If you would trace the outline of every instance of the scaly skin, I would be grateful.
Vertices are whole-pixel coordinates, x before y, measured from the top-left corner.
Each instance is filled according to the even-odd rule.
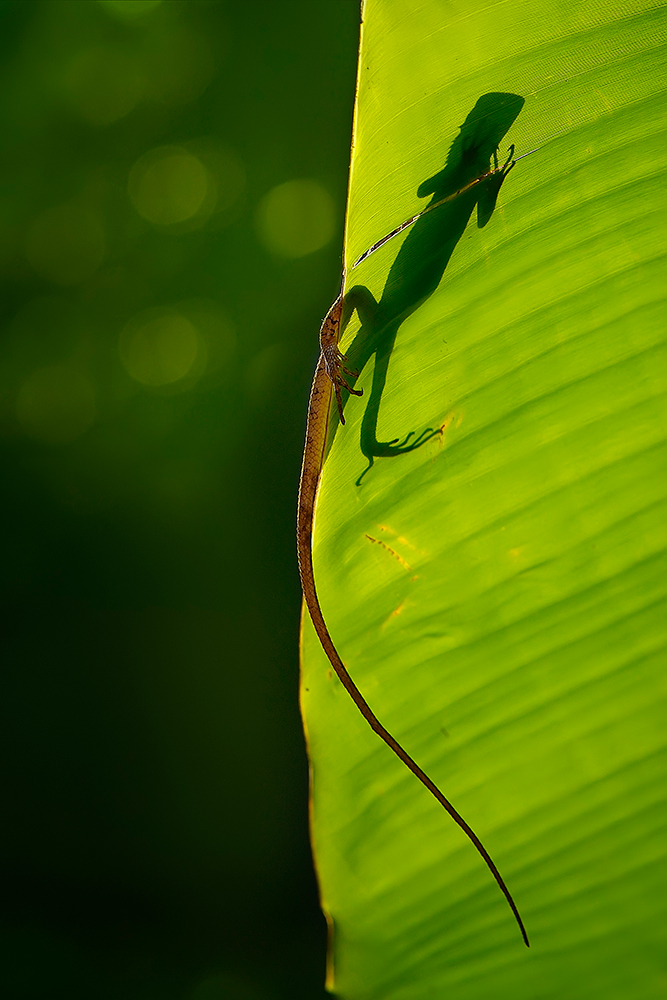
[[[340,293],[324,320],[320,332],[321,353],[313,379],[308,410],[306,435],[298,498],[297,529],[297,549],[299,570],[305,603],[322,646],[339,679],[372,729],[427,788],[470,839],[490,870],[511,908],[520,928],[525,944],[529,946],[527,934],[515,903],[496,866],[476,834],[428,776],[377,719],[349,674],[336,649],[324,619],[315,584],[312,555],[313,522],[319,482],[325,454],[328,428],[334,393],[336,397],[340,419],[344,423],[340,393],[341,385],[358,396],[362,392],[349,388],[344,374],[353,374],[344,367],[345,359],[338,349],[344,305],[344,273]]]

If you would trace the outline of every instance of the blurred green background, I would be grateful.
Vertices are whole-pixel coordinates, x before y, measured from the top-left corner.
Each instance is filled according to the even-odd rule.
[[[316,356],[318,323],[337,291],[355,81],[359,12],[358,0],[215,0],[7,0],[0,4],[2,120],[0,422],[3,450],[5,732],[10,809],[4,821],[5,908],[1,980],[6,997],[167,998],[246,1000],[323,996],[325,929],[318,905],[307,831],[307,765],[297,703],[299,589],[293,543],[294,508],[308,388]]]

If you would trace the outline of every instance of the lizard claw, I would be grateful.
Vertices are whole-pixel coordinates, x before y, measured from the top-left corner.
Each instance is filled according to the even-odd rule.
[[[357,390],[350,385],[345,377],[346,374],[354,378],[358,377],[358,373],[347,368],[344,363],[346,359],[335,346],[324,352],[324,359],[326,374],[334,386],[339,416],[341,424],[345,425],[341,394],[341,389],[345,388],[349,393],[358,396],[363,395],[363,389]]]

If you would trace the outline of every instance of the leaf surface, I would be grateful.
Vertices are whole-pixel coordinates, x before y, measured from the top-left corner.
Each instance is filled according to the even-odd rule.
[[[416,190],[441,170],[460,128],[482,95],[504,93],[526,99],[501,148],[515,142],[518,155],[539,147],[510,172],[488,225],[479,230],[473,213],[434,292],[396,328],[372,439],[385,443],[433,428],[439,432],[415,450],[369,464],[362,450],[377,353],[369,357],[358,380],[365,397],[350,400],[324,466],[315,530],[315,572],[325,619],[348,669],[378,717],[437,783],[479,835],[511,888],[532,940],[527,952],[506,903],[475,850],[435,801],[370,730],[331,671],[308,620],[303,627],[302,703],[313,771],[313,838],[323,904],[334,928],[329,985],[345,1000],[598,998],[657,999],[667,988],[666,954],[667,609],[667,388],[666,225],[667,20],[664,9],[642,0],[592,3],[521,0],[481,7],[467,2],[365,0],[346,242],[348,261],[426,204]],[[347,276],[381,300],[391,267],[406,237],[401,234]],[[355,314],[342,345],[359,345],[360,318]]]

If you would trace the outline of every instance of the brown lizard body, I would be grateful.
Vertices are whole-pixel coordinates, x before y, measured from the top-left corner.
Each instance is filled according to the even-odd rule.
[[[525,944],[529,946],[528,937],[517,907],[495,864],[476,834],[436,785],[378,720],[350,676],[332,640],[321,609],[315,584],[312,554],[313,523],[319,482],[325,455],[330,415],[335,393],[340,419],[344,425],[341,398],[341,386],[358,396],[362,394],[361,390],[351,389],[344,375],[355,375],[345,367],[345,359],[338,347],[343,317],[345,273],[344,269],[340,293],[327,314],[320,329],[320,356],[313,379],[308,410],[306,435],[298,497],[297,530],[297,549],[299,569],[304,599],[320,642],[336,674],[359,710],[374,731],[433,795],[470,839],[490,870],[504,895],[519,925]],[[503,179],[514,164],[511,154],[505,165],[474,180],[466,189],[486,178],[503,172]],[[386,239],[377,243],[373,249],[383,244]],[[460,195],[460,190],[450,197]]]

